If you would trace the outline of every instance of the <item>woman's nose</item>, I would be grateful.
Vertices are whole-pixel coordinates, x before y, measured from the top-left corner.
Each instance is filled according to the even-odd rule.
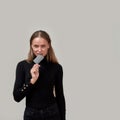
[[[40,48],[38,50],[40,53],[42,49]]]

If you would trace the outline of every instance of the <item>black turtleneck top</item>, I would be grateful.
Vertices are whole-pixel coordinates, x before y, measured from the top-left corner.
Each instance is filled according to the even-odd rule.
[[[26,98],[26,106],[34,108],[41,109],[50,105],[56,102],[57,102],[59,109],[61,117],[61,120],[65,120],[65,101],[63,87],[63,70],[61,65],[57,63],[48,62],[45,57],[40,63],[39,73],[39,77],[35,84],[31,84],[30,81],[31,77],[30,70],[34,64],[33,62],[29,63],[25,60],[21,61],[17,64],[16,71],[15,81],[14,85],[13,94],[14,99],[16,102],[20,102],[25,96]],[[53,90],[55,86],[55,94],[54,96]]]

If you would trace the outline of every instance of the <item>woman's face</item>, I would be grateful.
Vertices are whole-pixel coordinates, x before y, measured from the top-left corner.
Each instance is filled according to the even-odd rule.
[[[31,47],[33,51],[33,52],[36,56],[40,54],[44,56],[46,56],[48,52],[49,46],[49,44],[46,39],[45,39],[41,37],[38,37],[34,38],[32,42]]]

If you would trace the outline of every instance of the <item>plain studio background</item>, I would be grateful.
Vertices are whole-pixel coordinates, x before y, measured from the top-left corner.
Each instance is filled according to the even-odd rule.
[[[12,92],[15,79],[15,71],[17,63],[21,60],[26,58],[28,53],[29,47],[29,39],[32,33],[37,30],[42,29],[47,31],[50,35],[52,40],[52,44],[56,54],[59,60],[63,67],[64,71],[64,89],[66,101],[67,109],[67,120],[120,120],[120,53],[120,13],[119,15],[120,7],[119,8],[120,2],[116,0],[50,0],[13,0],[9,1],[5,0],[0,0],[0,54],[1,58],[0,67],[1,74],[0,87],[0,120],[22,120],[23,116],[24,109],[25,99],[18,103],[13,100]]]

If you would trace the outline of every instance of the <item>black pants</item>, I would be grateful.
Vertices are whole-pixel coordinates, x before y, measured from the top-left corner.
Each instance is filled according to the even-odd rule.
[[[44,109],[41,109],[39,110],[28,107],[25,108],[24,116],[24,120],[61,120],[60,117],[60,116],[57,104],[56,103]]]

